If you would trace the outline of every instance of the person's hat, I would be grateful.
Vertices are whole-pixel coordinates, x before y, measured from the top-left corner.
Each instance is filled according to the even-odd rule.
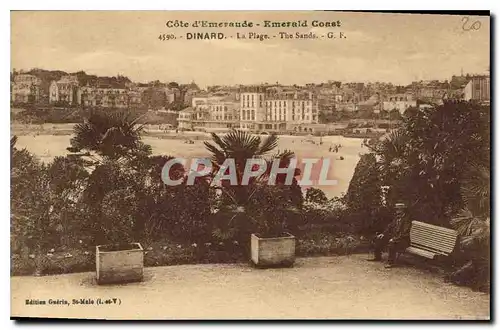
[[[396,203],[395,206],[396,209],[405,209],[406,207],[407,206],[403,203]]]

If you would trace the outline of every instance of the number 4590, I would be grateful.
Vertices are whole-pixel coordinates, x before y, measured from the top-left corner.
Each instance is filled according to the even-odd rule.
[[[162,41],[171,40],[175,39],[175,36],[172,34],[160,34],[158,38],[158,39]]]

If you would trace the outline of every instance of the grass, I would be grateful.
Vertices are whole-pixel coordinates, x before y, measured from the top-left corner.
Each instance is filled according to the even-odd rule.
[[[231,263],[245,262],[249,260],[248,252],[249,248],[235,241],[231,243],[214,242],[184,244],[168,241],[158,241],[142,244],[144,249],[144,267],[188,264]],[[53,252],[45,252],[38,258],[32,254],[11,254],[11,275],[15,276],[40,274],[49,275],[91,271],[95,271],[95,247],[88,247],[60,248],[55,248]],[[313,232],[299,235],[296,244],[296,256],[316,256],[343,255],[358,252],[366,251],[367,244],[358,237],[350,235]],[[39,266],[37,271],[37,261]]]

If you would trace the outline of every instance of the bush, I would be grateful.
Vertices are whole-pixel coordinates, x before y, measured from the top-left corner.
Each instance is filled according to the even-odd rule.
[[[57,263],[47,260],[46,252],[59,248],[64,249],[76,245],[86,239],[83,230],[85,221],[81,221],[86,213],[82,208],[81,199],[83,188],[86,182],[87,174],[80,163],[61,157],[56,157],[51,164],[45,165],[25,150],[16,150],[14,138],[11,147],[11,245],[13,271],[21,274],[37,272],[44,272],[47,263],[57,268]],[[76,264],[67,268],[73,270],[78,269]]]
[[[347,215],[356,231],[368,235],[374,234],[371,229],[375,226],[374,222],[377,218],[377,212],[382,207],[381,200],[381,184],[378,172],[377,163],[374,154],[363,154],[355,168],[353,177],[349,185],[345,198],[347,209]]]
[[[46,227],[47,217],[45,216],[49,211],[49,205],[47,202],[44,182],[46,171],[46,167],[36,158],[26,150],[17,150],[14,145],[15,139],[13,144],[11,140],[11,247],[13,252],[21,252],[23,249],[25,254],[28,254],[36,248],[39,241],[44,241],[46,237],[42,228]]]
[[[389,123],[379,123],[378,126],[380,129],[389,129],[390,127]]]
[[[211,239],[210,223],[211,217],[211,208],[214,193],[207,184],[200,183],[191,186],[183,185],[175,187],[166,187],[167,192],[162,199],[152,203],[147,211],[150,216],[146,223],[147,236],[154,238],[163,238],[167,237],[176,242],[183,243],[188,243],[206,241]]]
[[[344,255],[356,252],[364,252],[368,251],[369,245],[361,240],[358,236],[341,233],[333,233],[318,231],[309,231],[309,232],[299,236],[297,243],[297,256],[304,256],[327,255]]]
[[[306,191],[306,195],[305,200],[306,202],[311,203],[323,204],[328,202],[328,199],[323,191],[319,189],[312,187]]]

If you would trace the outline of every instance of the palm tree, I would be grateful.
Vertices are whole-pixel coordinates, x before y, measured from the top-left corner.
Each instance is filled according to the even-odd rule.
[[[275,134],[267,136],[263,141],[260,136],[255,136],[243,131],[234,130],[222,137],[212,132],[213,143],[203,142],[212,155],[213,177],[220,170],[226,159],[234,159],[237,181],[237,185],[231,185],[227,182],[221,182],[220,190],[222,194],[218,207],[217,218],[218,225],[213,234],[219,238],[226,239],[235,235],[239,232],[247,232],[248,224],[252,222],[260,222],[264,228],[269,228],[271,221],[276,219],[263,218],[263,211],[258,202],[259,198],[267,194],[268,190],[264,182],[269,178],[272,162],[276,159],[280,159],[280,167],[284,167],[289,165],[294,153],[287,150],[269,155],[278,145],[278,138]],[[243,175],[247,160],[256,158],[265,161],[267,166],[265,172],[257,178],[252,178],[246,186],[242,184]],[[275,203],[275,208],[281,207],[291,212],[297,212],[290,203]],[[284,183],[284,176],[277,176],[277,184]]]
[[[379,157],[379,168],[382,173],[388,173],[396,170],[399,166],[403,164],[404,160],[406,145],[406,136],[402,130],[398,129],[399,130],[394,130],[389,133],[378,143],[372,146],[369,146],[370,149],[376,153]]]
[[[469,241],[472,237],[482,243],[489,243],[490,202],[490,168],[483,162],[477,161],[469,165],[463,176],[461,190],[462,197],[465,203],[465,206],[460,215],[452,221],[459,234],[465,236]]]
[[[84,193],[84,201],[89,207],[89,212],[94,218],[101,219],[94,235],[94,240],[105,242],[107,238],[103,228],[113,228],[111,215],[114,211],[106,215],[104,211],[107,206],[113,206],[116,201],[120,199],[129,206],[136,205],[136,209],[131,208],[121,210],[125,213],[135,210],[134,232],[141,232],[145,222],[144,218],[145,212],[139,207],[146,208],[149,195],[152,200],[161,200],[165,193],[165,186],[161,181],[161,168],[169,157],[165,156],[151,156],[152,152],[151,147],[141,141],[141,134],[145,124],[141,122],[143,117],[130,111],[100,112],[94,112],[83,122],[74,126],[74,136],[71,140],[71,146],[67,149],[72,152],[72,156],[82,159],[90,173],[88,183]],[[171,170],[176,177],[183,175],[182,169],[177,167]],[[115,230],[125,232],[126,228],[118,228],[125,223],[118,222]]]
[[[15,149],[15,145],[16,145],[18,139],[16,135],[14,135],[10,140],[10,144],[11,152]]]
[[[212,137],[214,144],[208,142],[204,142],[207,149],[212,155],[212,164],[213,174],[217,173],[223,165],[226,159],[234,159],[237,181],[237,185],[233,186],[228,185],[226,181],[221,183],[225,187],[224,191],[233,201],[241,206],[249,199],[255,190],[253,184],[264,180],[269,177],[271,165],[274,159],[280,159],[281,165],[288,165],[295,154],[287,150],[276,153],[267,159],[263,158],[278,146],[278,138],[275,134],[267,136],[263,141],[260,136],[255,136],[243,131],[234,130],[220,138],[217,134],[212,133]],[[267,163],[266,171],[260,177],[250,181],[248,186],[241,185],[246,164],[248,159],[262,159]]]
[[[461,191],[462,197],[465,203],[465,207],[455,219],[451,222],[461,237],[460,243],[466,254],[468,261],[450,276],[458,283],[469,282],[474,279],[472,284],[476,287],[489,287],[490,247],[490,170],[486,162],[477,161],[469,166],[465,173],[462,183]]]
[[[394,197],[400,199],[402,194],[401,188],[406,189],[400,182],[408,171],[406,149],[407,151],[407,137],[402,129],[392,130],[380,140],[374,143],[366,144],[366,145],[376,156],[377,165],[376,166],[382,185],[390,187],[388,199],[390,200]]]
[[[71,152],[77,153],[82,151],[86,151],[111,160],[117,160],[123,158],[131,159],[138,156],[148,156],[151,152],[151,148],[143,143],[140,136],[143,130],[144,124],[139,124],[142,117],[130,112],[123,112],[119,111],[110,113],[106,112],[92,112],[89,117],[84,123],[76,124],[74,128],[74,136],[71,140],[71,147],[67,148]]]

